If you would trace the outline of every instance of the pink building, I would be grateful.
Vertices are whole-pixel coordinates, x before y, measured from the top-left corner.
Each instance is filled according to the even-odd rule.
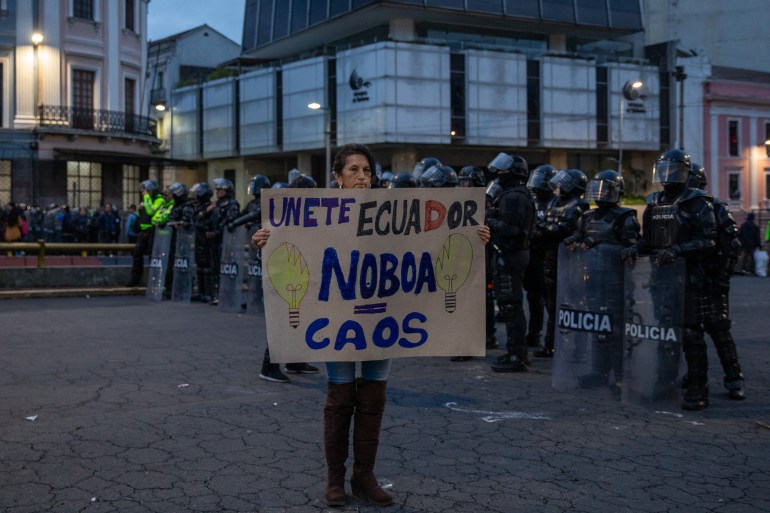
[[[757,212],[760,221],[766,222],[770,205],[770,73],[713,66],[710,80],[705,81],[703,91],[703,118],[704,164],[709,175],[710,182],[709,191],[728,202],[739,223],[749,211]]]

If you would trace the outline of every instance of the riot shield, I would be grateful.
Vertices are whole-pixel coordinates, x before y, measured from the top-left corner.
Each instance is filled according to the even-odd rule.
[[[262,260],[261,251],[251,244],[248,251],[247,272],[248,293],[247,291],[247,313],[259,315],[264,313],[263,293],[262,284]]]
[[[248,251],[245,244],[247,235],[245,226],[240,226],[231,231],[225,230],[223,235],[222,250],[220,264],[219,299],[219,310],[227,312],[240,312],[245,301],[243,291],[246,272],[244,261],[244,252]]]
[[[176,244],[175,255],[173,265],[173,279],[171,299],[178,302],[190,302],[192,294],[193,282],[193,277],[196,271],[195,262],[195,252],[194,248],[195,238],[195,233],[194,228],[190,227],[186,228],[180,225],[176,227]]]
[[[603,244],[587,250],[578,247],[574,251],[562,246],[559,251],[557,290],[557,309],[552,384],[556,390],[565,390],[606,386],[614,388],[621,379],[623,280],[623,269],[619,246]]]
[[[161,301],[163,297],[166,273],[167,273],[172,232],[170,227],[166,227],[155,229],[153,246],[149,266],[146,293],[146,298],[156,301]]]
[[[626,265],[625,278],[625,312],[622,402],[650,406],[678,400],[676,381],[680,371],[684,313],[684,296],[685,262],[679,257],[673,264],[661,266],[656,265],[653,257],[639,258],[633,265]]]

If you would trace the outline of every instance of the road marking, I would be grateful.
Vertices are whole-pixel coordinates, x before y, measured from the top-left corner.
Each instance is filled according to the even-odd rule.
[[[484,415],[481,419],[490,423],[505,420],[550,420],[550,418],[541,413],[509,412],[495,412],[479,410],[471,410],[457,407],[457,402],[449,402],[444,405],[451,410],[459,412],[480,414]]]

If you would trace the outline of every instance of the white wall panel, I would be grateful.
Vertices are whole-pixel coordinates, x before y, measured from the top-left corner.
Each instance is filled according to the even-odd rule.
[[[595,148],[597,143],[596,132],[596,79],[595,62],[587,60],[548,56],[544,56],[541,61],[541,109],[542,143],[544,147],[565,148]]]
[[[384,42],[340,52],[337,57],[337,140],[339,145],[352,142],[367,143],[381,142],[396,143],[423,143],[446,144],[450,143],[450,75],[449,48],[391,42]]]
[[[240,147],[242,155],[265,153],[277,151],[276,138],[276,115],[275,94],[276,72],[274,68],[248,73],[240,76]]]
[[[611,147],[618,148],[621,135],[624,149],[649,150],[659,149],[660,114],[659,99],[659,71],[656,67],[633,64],[608,63],[609,112],[611,116],[610,125],[610,135]],[[638,91],[639,96],[635,99],[623,99],[624,112],[622,131],[620,127],[620,118],[621,102],[625,83],[641,80],[643,85]]]
[[[326,78],[327,57],[318,57],[288,64],[282,67],[283,115],[283,147],[284,151],[315,149],[324,147],[325,110],[327,101],[326,88]],[[316,102],[322,105],[322,109],[313,110],[308,108],[308,104]]]
[[[468,50],[466,54],[466,143],[484,145],[526,146],[527,138],[526,126],[527,112],[527,80],[526,57],[522,55],[488,51]]]
[[[171,147],[171,156],[176,159],[198,159],[200,155],[198,144],[198,104],[199,86],[192,86],[172,91],[172,121],[173,125]]]
[[[235,78],[226,78],[205,83],[202,87],[203,119],[203,130],[204,134],[203,153],[206,158],[223,157],[233,156],[236,152],[235,127]]]

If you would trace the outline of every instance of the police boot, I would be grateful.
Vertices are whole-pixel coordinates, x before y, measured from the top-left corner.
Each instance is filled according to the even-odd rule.
[[[494,372],[506,373],[509,372],[524,372],[528,371],[528,365],[525,357],[520,357],[519,355],[511,354],[506,354],[498,357],[496,363],[492,364],[491,367]]]
[[[707,377],[708,362],[706,348],[702,333],[688,329],[685,337],[695,340],[689,344],[685,351],[688,371],[688,378],[687,389],[684,395],[682,403],[682,408],[686,410],[701,410],[706,408],[709,404],[708,396]]]
[[[346,501],[344,486],[346,469],[345,464],[348,456],[349,436],[350,425],[355,406],[356,383],[335,384],[328,381],[326,401],[324,412],[324,449],[327,466],[327,482],[324,496],[327,506],[343,506]]]
[[[744,387],[744,381],[740,366],[738,359],[736,347],[730,331],[728,330],[712,334],[713,339],[725,374],[724,381],[724,385],[728,392],[729,398],[735,400],[742,400],[746,399]]]
[[[356,392],[353,436],[354,454],[354,460],[353,473],[350,481],[354,498],[364,501],[369,501],[379,506],[386,506],[392,504],[393,498],[380,487],[374,474],[373,470],[379,443],[380,428],[386,400],[386,381],[374,381],[358,378],[356,384]]]
[[[542,336],[540,332],[536,332],[530,331],[526,337],[528,347],[539,347],[541,344],[541,338]]]

